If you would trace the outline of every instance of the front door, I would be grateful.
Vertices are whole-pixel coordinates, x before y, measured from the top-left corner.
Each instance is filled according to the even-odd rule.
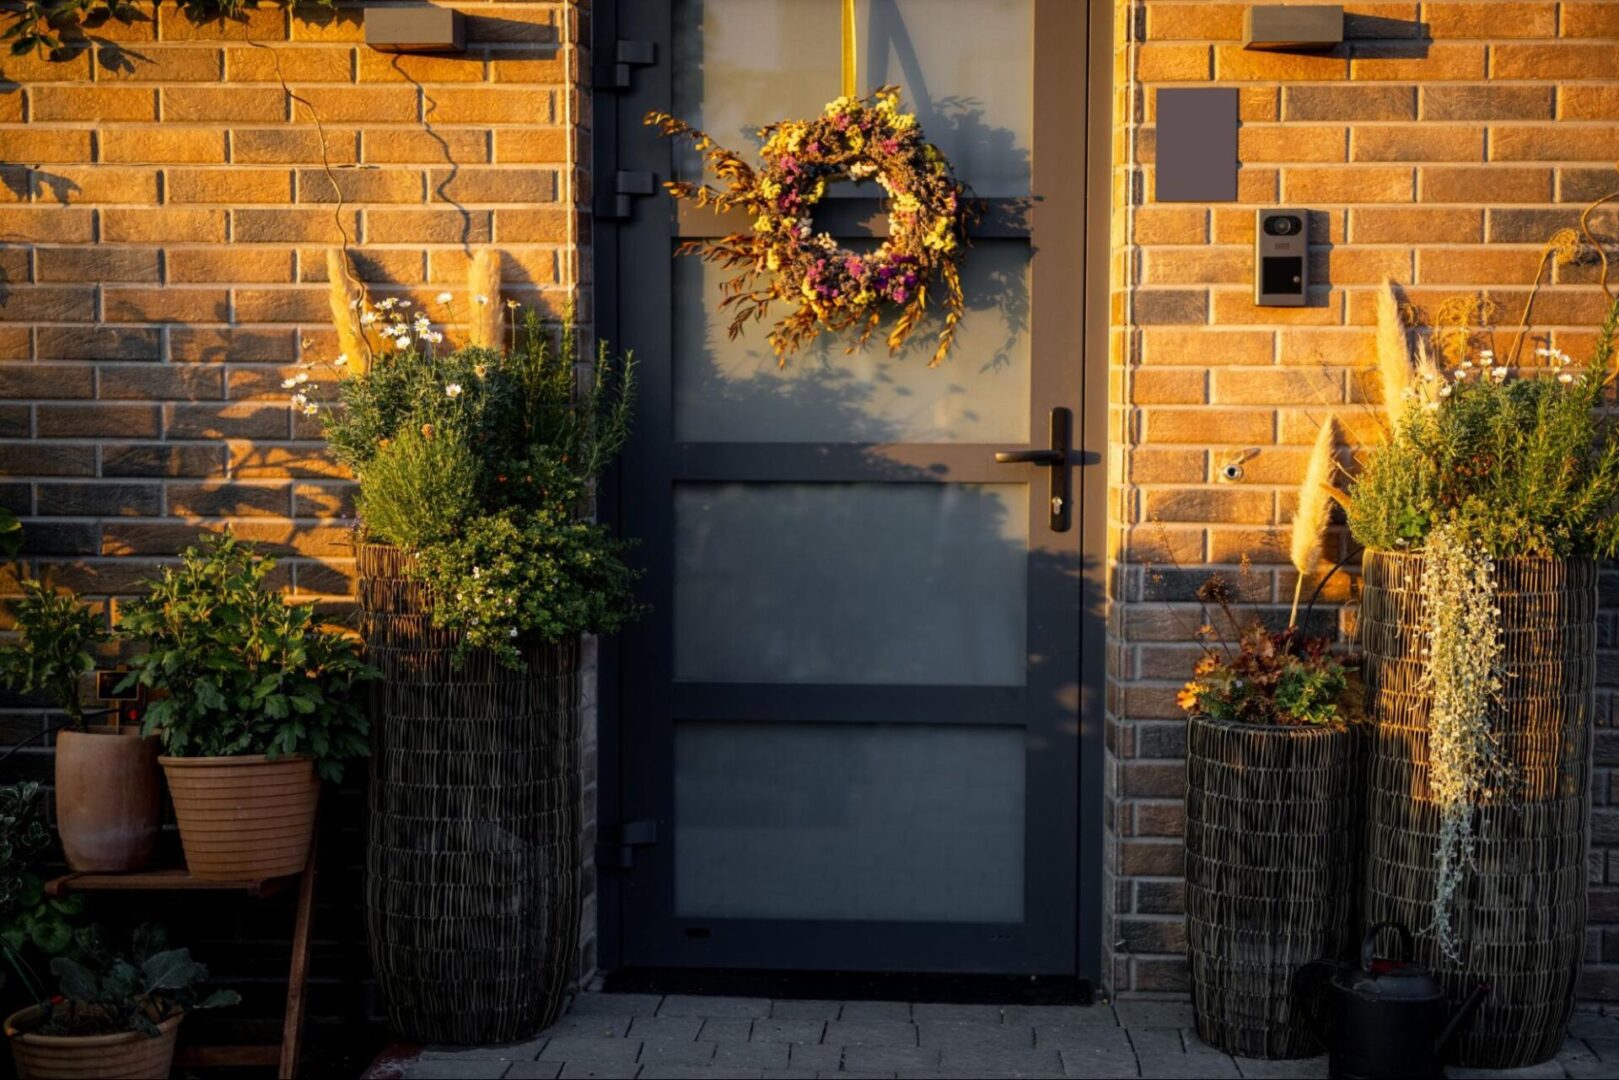
[[[900,356],[826,340],[778,365],[759,326],[733,342],[715,308],[721,272],[672,250],[683,239],[729,232],[733,224],[638,188],[697,172],[698,160],[639,121],[654,108],[685,118],[734,149],[757,146],[756,129],[777,118],[814,116],[839,91],[839,0],[623,0],[598,7],[597,81],[619,84],[597,98],[598,212],[599,325],[642,360],[639,413],[616,499],[624,533],[642,539],[650,615],[612,648],[603,733],[603,955],[609,965],[1074,975],[1098,945],[1080,921],[1081,807],[1082,535],[1079,495],[1090,471],[1082,400],[1086,162],[1086,6],[1067,0],[862,0],[857,9],[861,89],[890,83],[989,208],[964,265],[968,312],[950,358],[931,370],[926,328]],[[884,227],[873,185],[851,186],[819,219],[857,247]]]

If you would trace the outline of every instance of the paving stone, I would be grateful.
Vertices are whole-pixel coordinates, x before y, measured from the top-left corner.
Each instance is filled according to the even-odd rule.
[[[574,997],[568,1009],[568,1016],[653,1016],[662,1000],[662,995],[638,994],[613,994],[593,992],[582,992]]]
[[[706,1018],[744,1018],[767,1017],[770,1011],[770,1001],[762,998],[721,997],[685,995],[669,995],[663,998],[657,1016],[692,1016]]]
[[[890,1045],[886,1046],[847,1046],[844,1051],[843,1064],[844,1071],[886,1072],[891,1073],[899,1072],[934,1071],[939,1067],[940,1050]]]
[[[1237,1057],[1232,1058],[1242,1076],[1259,1080],[1325,1080],[1328,1076],[1326,1055],[1321,1055],[1313,1058],[1272,1060]]]
[[[751,1039],[756,1042],[817,1044],[821,1042],[827,1026],[826,1022],[816,1019],[797,1019],[791,1020],[772,1019],[753,1021]]]
[[[1587,1035],[1581,1039],[1600,1060],[1608,1062],[1619,1062],[1619,1038],[1607,1038]]]
[[[940,1071],[984,1075],[994,1072],[1019,1074],[1050,1073],[1062,1074],[1063,1064],[1059,1051],[1053,1050],[1010,1050],[988,1047],[957,1047],[941,1050]]]
[[[555,1080],[560,1074],[563,1064],[559,1062],[523,1061],[512,1063],[505,1075],[504,1080]]]
[[[823,1042],[828,1045],[839,1046],[867,1045],[913,1047],[918,1045],[917,1028],[908,1022],[888,1021],[852,1021],[840,1020],[828,1023]]]
[[[925,1023],[918,1025],[919,1045],[926,1047],[952,1047],[965,1046],[1014,1050],[1029,1050],[1034,1048],[1033,1028],[1019,1025],[990,1025],[979,1023]]]
[[[648,1067],[708,1065],[714,1057],[716,1044],[708,1041],[647,1041],[642,1044],[639,1060],[642,1065]]]
[[[912,1020],[919,1024],[926,1022],[997,1024],[1002,1022],[1002,1011],[1000,1006],[980,1004],[917,1003],[912,1005]]]
[[[604,1067],[596,1067],[580,1065],[564,1065],[558,1075],[563,1080],[628,1080],[639,1076],[639,1066],[631,1065],[619,1067],[608,1066]]]
[[[761,1074],[761,1080],[815,1080],[820,1074],[813,1070],[807,1069],[792,1069],[776,1070],[766,1069]]]
[[[843,1048],[838,1046],[793,1044],[789,1048],[789,1066],[794,1069],[808,1069],[820,1072],[835,1072],[840,1066]]]
[[[1065,1048],[1060,1051],[1065,1076],[1090,1080],[1107,1080],[1118,1077],[1136,1077],[1140,1075],[1135,1054],[1127,1047],[1124,1051],[1080,1048]]]
[[[1616,1073],[1612,1062],[1591,1061],[1593,1062],[1571,1062],[1566,1064],[1565,1068],[1568,1076],[1577,1080],[1614,1080]]]
[[[838,1019],[848,1021],[899,1021],[908,1022],[911,1018],[911,1004],[903,1002],[877,1001],[849,1001],[843,1003]]]
[[[584,1068],[629,1068],[636,1063],[640,1045],[638,1041],[623,1039],[559,1038],[551,1039],[542,1054],[540,1060],[553,1060]]]
[[[1455,1067],[1451,1066],[1446,1068],[1446,1076],[1452,1080],[1541,1080],[1541,1078],[1561,1078],[1567,1075],[1561,1065],[1554,1060],[1523,1068],[1497,1070]]]
[[[745,1043],[719,1043],[712,1063],[717,1067],[772,1069],[786,1069],[789,1065],[790,1045],[783,1042],[749,1042]]]
[[[642,1016],[633,1019],[629,1029],[628,1038],[646,1041],[671,1042],[697,1040],[699,1031],[705,1026],[702,1018],[679,1016],[660,1017]],[[743,1039],[747,1038],[744,1027]]]
[[[507,1059],[468,1057],[456,1059],[443,1058],[427,1060],[418,1059],[407,1065],[403,1076],[410,1080],[501,1080],[513,1062]]]
[[[467,1047],[442,1044],[429,1044],[423,1048],[417,1060],[432,1060],[449,1061],[473,1058],[488,1058],[512,1061],[531,1061],[539,1056],[549,1037],[542,1036],[537,1038],[512,1043]]]
[[[731,1018],[703,1019],[701,1030],[697,1037],[701,1039],[721,1043],[727,1042],[744,1043],[750,1039],[754,1021],[749,1019]]]
[[[1190,1002],[1126,1000],[1115,1002],[1113,1007],[1120,1025],[1127,1028],[1195,1028],[1194,1013]]]
[[[1035,1032],[1035,1047],[1064,1050],[1071,1049],[1087,1052],[1135,1053],[1126,1029],[1092,1024],[1062,1024],[1036,1027]]]
[[[565,1015],[543,1033],[551,1037],[574,1037],[621,1038],[627,1033],[632,1017],[623,1015]]]
[[[640,1076],[645,1080],[699,1080],[756,1080],[761,1076],[761,1070],[741,1068],[718,1068],[673,1066],[661,1068],[647,1066],[642,1069]]]
[[[1572,1062],[1591,1062],[1599,1059],[1585,1042],[1572,1036],[1565,1040],[1556,1057],[1557,1060],[1566,1064]]]
[[[790,1019],[830,1020],[839,1018],[841,1003],[836,1001],[784,999],[772,1002],[771,1017],[777,1019]]]
[[[1241,1074],[1235,1062],[1229,1055],[1192,1040],[1182,1044],[1177,1029],[1143,1029],[1129,1031],[1142,1077],[1165,1078],[1197,1077],[1201,1080],[1216,1080],[1220,1078],[1239,1078]]]
[[[1110,1004],[1088,1006],[1068,1005],[1046,1006],[1006,1006],[1002,1008],[1003,1022],[1009,1024],[1027,1024],[1031,1026],[1093,1023],[1112,1026],[1118,1024]]]
[[[1569,1034],[1579,1038],[1594,1037],[1598,1038],[1619,1039],[1619,1016],[1582,1011],[1574,1013],[1569,1025]]]

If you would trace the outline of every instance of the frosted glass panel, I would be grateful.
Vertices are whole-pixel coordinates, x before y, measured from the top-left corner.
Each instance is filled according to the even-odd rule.
[[[678,486],[675,495],[674,647],[676,679],[701,682],[1023,685],[1026,665],[1027,486],[886,483],[880,484],[694,484]]]
[[[1023,916],[1025,767],[1025,735],[1017,728],[703,722],[678,724],[675,739],[675,841],[677,913],[689,917],[860,919],[910,921],[1020,922]]]
[[[677,440],[701,442],[1025,442],[1028,438],[1030,355],[1028,331],[1028,247],[1024,242],[976,242],[964,266],[963,285],[969,307],[950,355],[938,368],[929,369],[940,319],[930,315],[897,357],[890,357],[880,334],[860,353],[846,354],[847,341],[827,334],[780,366],[767,341],[768,323],[750,325],[739,339],[728,340],[729,316],[716,311],[721,281],[732,274],[715,264],[687,256],[676,260],[674,393]]]
[[[983,196],[1020,196],[1029,193],[1032,116],[1032,0],[861,0],[857,5],[861,91],[887,84],[899,85],[928,138],[953,160],[959,175]],[[760,145],[756,129],[779,118],[814,116],[840,92],[840,6],[837,0],[680,0],[676,4],[675,113],[740,152]],[[679,167],[684,176],[696,176],[698,159],[688,154]]]

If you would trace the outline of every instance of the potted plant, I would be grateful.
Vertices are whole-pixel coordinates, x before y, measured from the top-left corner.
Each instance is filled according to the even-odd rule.
[[[1195,593],[1211,614],[1196,632],[1204,651],[1177,701],[1188,712],[1185,869],[1188,948],[1197,1032],[1204,1041],[1245,1057],[1286,1058],[1317,1054],[1320,1048],[1292,991],[1296,972],[1313,959],[1342,954],[1355,935],[1354,904],[1361,822],[1362,768],[1359,689],[1356,678],[1330,650],[1328,638],[1307,636],[1293,624],[1275,631],[1256,618],[1240,619],[1235,606],[1238,590],[1222,575],[1213,575]]]
[[[331,450],[357,477],[359,595],[368,654],[384,673],[375,697],[366,909],[374,964],[394,1028],[415,1040],[460,1043],[501,1042],[528,1036],[556,1019],[574,968],[581,895],[580,655],[584,635],[613,631],[636,612],[622,543],[590,516],[596,478],[626,438],[633,380],[632,362],[600,350],[590,377],[582,381],[573,325],[549,326],[501,301],[497,257],[486,250],[474,257],[462,301],[444,292],[430,315],[393,296],[369,304],[335,252],[329,270],[342,355],[330,364],[343,408],[324,411]],[[296,408],[322,413],[309,371],[288,380]],[[470,345],[442,350],[443,325],[465,323]]]
[[[1492,988],[1476,1020],[1456,1043],[1455,1059],[1463,1065],[1498,1069],[1548,1061],[1562,1045],[1584,951],[1595,662],[1598,559],[1619,551],[1619,439],[1607,411],[1619,306],[1610,311],[1590,362],[1582,365],[1555,348],[1539,349],[1533,365],[1516,368],[1485,350],[1459,355],[1442,371],[1419,339],[1416,365],[1390,290],[1386,296],[1380,362],[1390,418],[1386,441],[1368,452],[1346,499],[1353,536],[1364,546],[1362,630],[1367,682],[1376,729],[1368,819],[1367,920],[1398,920],[1417,932],[1417,960],[1435,969],[1457,1002],[1482,981]]]
[[[145,924],[134,932],[132,954],[126,956],[107,950],[97,929],[86,933],[82,958],[56,957],[50,966],[59,981],[60,995],[13,1013],[4,1024],[20,1080],[90,1077],[147,1080],[170,1075],[179,1025],[190,1011],[236,1004],[241,999],[235,991],[216,990],[203,997],[201,988],[208,976],[207,968],[192,959],[187,948],[170,949],[161,928]]]
[[[118,725],[88,725],[80,696],[80,679],[96,667],[92,648],[107,639],[100,617],[72,594],[36,581],[23,581],[24,596],[14,607],[19,638],[0,651],[0,684],[20,693],[39,695],[67,715],[68,724],[56,733],[55,786],[57,825],[67,863],[76,871],[122,872],[143,868],[152,857],[160,827],[160,799],[156,741],[143,736],[138,728]]]
[[[28,963],[30,953],[47,959],[66,954],[74,945],[74,919],[86,906],[83,893],[53,899],[45,896],[44,883],[36,871],[38,861],[50,845],[50,832],[44,821],[43,798],[37,783],[27,782],[0,787],[0,951],[6,963],[0,964],[0,988],[8,984],[8,973],[18,975],[31,990]]]
[[[339,780],[346,760],[366,753],[367,719],[360,700],[360,684],[375,673],[362,661],[354,637],[320,625],[312,604],[290,605],[264,585],[275,564],[224,532],[184,552],[179,568],[166,568],[144,595],[125,604],[118,623],[119,634],[144,646],[122,687],[138,684],[155,693],[145,712],[144,729],[160,738],[165,755],[159,758],[168,782],[189,871],[198,878],[257,881],[303,870],[312,834],[321,778]]]

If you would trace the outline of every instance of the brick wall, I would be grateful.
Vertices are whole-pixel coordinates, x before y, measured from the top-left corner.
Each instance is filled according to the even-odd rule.
[[[556,313],[579,288],[589,221],[575,211],[589,96],[579,83],[584,2],[465,2],[467,48],[457,55],[384,55],[364,46],[360,5],[345,5],[335,14],[265,5],[238,22],[192,23],[170,2],[143,0],[131,25],[109,21],[94,31],[99,44],[65,60],[0,58],[0,503],[25,516],[29,566],[98,599],[121,595],[202,531],[228,527],[282,556],[279,583],[297,595],[343,602],[354,584],[346,521],[353,487],[326,456],[317,422],[291,413],[280,385],[303,354],[335,355],[326,298],[325,251],[346,238],[375,296],[398,295],[436,312],[432,297],[449,289],[464,312],[468,253],[491,243],[502,253],[508,297]],[[39,731],[42,715],[13,701],[0,714],[0,745]],[[0,780],[50,776],[48,749],[13,759]],[[353,879],[327,886],[338,903],[358,904]],[[593,966],[594,904],[589,902],[582,965]],[[0,596],[16,592],[10,566],[0,571]]]
[[[1574,225],[1584,204],[1619,185],[1619,3],[1497,1],[1349,4],[1345,46],[1317,55],[1250,52],[1241,48],[1243,5],[1199,0],[1122,0],[1116,6],[1112,519],[1113,587],[1108,731],[1109,963],[1115,990],[1145,993],[1185,990],[1182,867],[1183,731],[1173,696],[1193,656],[1184,628],[1201,620],[1183,579],[1171,573],[1158,582],[1146,564],[1176,560],[1195,582],[1207,566],[1235,571],[1243,555],[1255,560],[1243,586],[1249,601],[1284,618],[1295,584],[1284,550],[1294,491],[1318,424],[1332,411],[1360,438],[1375,429],[1364,372],[1370,363],[1374,288],[1385,274],[1409,286],[1409,299],[1429,309],[1448,296],[1480,291],[1499,304],[1502,328],[1514,326],[1550,233]],[[1239,193],[1237,204],[1156,204],[1152,198],[1154,93],[1162,85],[1240,88]],[[1615,694],[1600,694],[1590,935],[1583,994],[1619,999],[1619,732],[1608,731]],[[1310,207],[1312,296],[1304,309],[1255,308],[1251,299],[1253,207],[1269,203]],[[1555,270],[1535,303],[1540,337],[1582,356],[1606,305],[1591,260]],[[1619,236],[1611,206],[1594,220],[1600,235]],[[1241,481],[1220,482],[1221,465],[1245,457]],[[1606,682],[1619,682],[1619,651],[1604,650]],[[1619,650],[1612,613],[1604,613],[1603,642]],[[1342,578],[1328,589],[1333,600],[1353,599]],[[1352,610],[1325,617],[1349,631]],[[1328,545],[1329,557],[1347,550],[1341,534]],[[1496,348],[1504,356],[1511,336],[1498,332]]]

